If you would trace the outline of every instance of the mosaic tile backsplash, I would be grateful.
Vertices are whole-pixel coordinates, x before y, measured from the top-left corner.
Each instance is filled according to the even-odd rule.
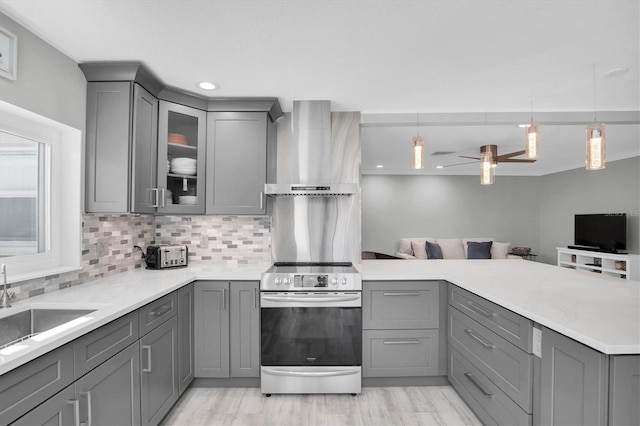
[[[164,216],[138,215],[108,215],[84,214],[83,219],[82,270],[40,278],[12,284],[10,289],[18,300],[76,285],[145,266],[141,251],[133,246],[145,247],[149,244],[185,244],[189,246],[189,261],[236,264],[270,262],[271,258],[270,216]]]

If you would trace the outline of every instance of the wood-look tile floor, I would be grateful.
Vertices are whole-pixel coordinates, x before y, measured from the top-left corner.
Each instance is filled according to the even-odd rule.
[[[259,388],[192,388],[188,389],[164,420],[163,425],[189,426],[194,425],[324,425],[328,426],[355,425],[481,425],[479,421],[471,411],[450,386],[432,386],[428,387],[365,387],[360,395],[355,396],[347,395],[274,395],[268,398],[261,394]]]

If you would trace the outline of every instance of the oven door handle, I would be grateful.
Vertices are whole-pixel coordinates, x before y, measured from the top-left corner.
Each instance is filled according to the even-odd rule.
[[[262,296],[263,300],[274,302],[318,302],[326,303],[339,302],[352,301],[361,299],[359,293],[358,295],[332,296],[268,296],[264,295]]]
[[[359,368],[347,369],[343,370],[327,371],[312,372],[308,371],[301,371],[279,370],[269,369],[263,367],[262,372],[263,374],[267,374],[279,376],[300,377],[326,377],[341,376],[358,374],[361,370]]]

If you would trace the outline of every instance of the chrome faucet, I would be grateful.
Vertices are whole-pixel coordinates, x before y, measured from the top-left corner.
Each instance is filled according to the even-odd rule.
[[[10,299],[10,295],[7,291],[7,281],[6,268],[5,264],[2,264],[0,270],[0,274],[2,274],[3,278],[3,291],[1,296],[0,297],[0,308],[7,308],[11,307]]]

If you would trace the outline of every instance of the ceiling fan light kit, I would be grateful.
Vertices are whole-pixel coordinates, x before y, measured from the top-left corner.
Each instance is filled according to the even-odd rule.
[[[494,171],[495,163],[493,155],[493,148],[497,149],[496,145],[488,145],[484,147],[483,146],[484,150],[481,149],[480,158],[480,169],[481,185],[490,185],[494,183]]]
[[[587,125],[586,134],[586,170],[600,170],[605,168],[606,158],[605,160],[606,147],[605,124],[595,124]]]

